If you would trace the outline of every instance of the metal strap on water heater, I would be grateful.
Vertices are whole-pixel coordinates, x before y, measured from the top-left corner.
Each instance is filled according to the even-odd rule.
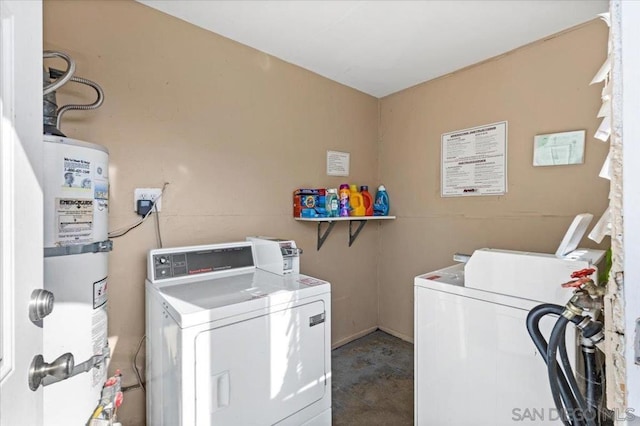
[[[93,356],[84,362],[79,364],[75,365],[72,372],[71,377],[83,373],[88,372],[94,368],[100,368],[103,363],[106,367],[106,362],[109,357],[110,359],[110,350],[108,344],[103,350],[102,354],[98,354]]]
[[[44,247],[44,257],[52,257],[90,253],[107,252],[112,251],[113,247],[113,242],[109,239],[104,241],[96,242],[88,244],[71,245],[56,247]]]

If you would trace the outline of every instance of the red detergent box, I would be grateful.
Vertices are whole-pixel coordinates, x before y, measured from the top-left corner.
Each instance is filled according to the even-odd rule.
[[[326,192],[325,188],[319,189],[296,189],[293,193],[293,216],[296,217],[318,217],[316,216],[308,215],[309,211],[318,209],[319,211],[324,212],[325,207],[324,203]]]

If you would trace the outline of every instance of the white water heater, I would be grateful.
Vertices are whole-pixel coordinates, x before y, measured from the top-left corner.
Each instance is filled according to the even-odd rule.
[[[107,322],[108,252],[111,246],[108,236],[108,150],[102,146],[60,136],[44,135],[44,289],[52,293],[55,300],[52,312],[42,321],[44,340],[43,360],[50,362],[65,354],[73,354],[73,361],[67,365],[68,378],[61,380],[51,376],[43,378],[45,426],[72,425],[86,425],[99,401],[102,387],[106,379],[109,350],[107,340]]]

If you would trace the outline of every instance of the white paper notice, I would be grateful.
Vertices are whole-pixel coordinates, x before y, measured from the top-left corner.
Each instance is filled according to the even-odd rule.
[[[500,195],[506,193],[507,189],[506,161],[507,141],[507,121],[485,125],[443,134],[441,139],[442,147],[441,182],[441,197],[461,196]]]
[[[327,151],[327,175],[332,176],[349,176],[349,170],[350,154],[345,152]]]
[[[541,135],[534,136],[534,153],[533,166],[548,166],[559,165],[580,164],[584,162],[584,153],[585,131],[573,131],[560,133]]]

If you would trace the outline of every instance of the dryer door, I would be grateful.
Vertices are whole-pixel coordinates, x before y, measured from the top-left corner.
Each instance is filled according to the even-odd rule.
[[[195,366],[196,388],[196,422],[198,426],[219,425],[261,425],[274,424],[321,399],[331,389],[326,389],[326,376],[325,343],[324,301],[317,301],[226,326],[201,332],[195,339],[196,361]]]

